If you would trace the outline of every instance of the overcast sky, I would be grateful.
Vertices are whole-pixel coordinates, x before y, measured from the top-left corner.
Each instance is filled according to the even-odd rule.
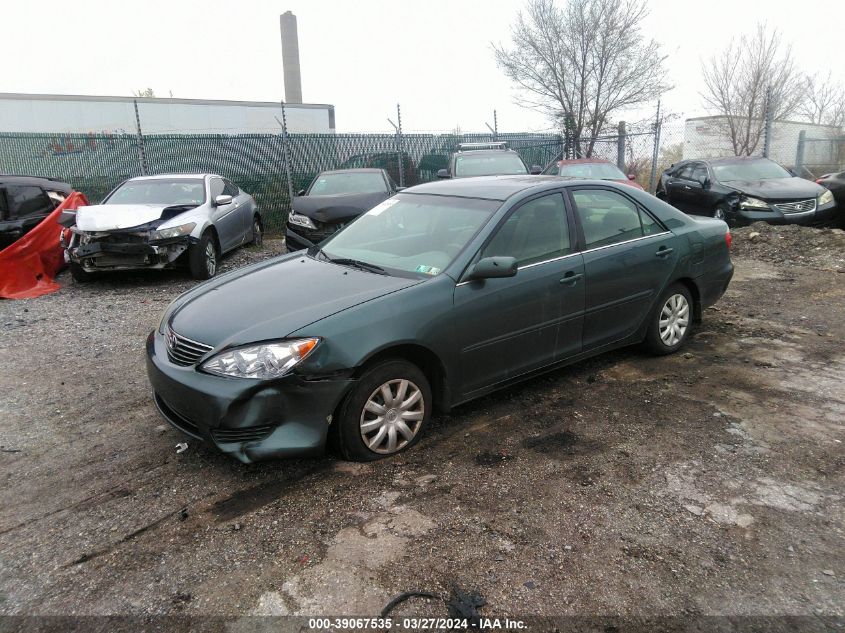
[[[388,131],[398,103],[402,105],[403,128],[407,131],[484,131],[497,109],[500,131],[547,130],[551,125],[543,116],[513,104],[514,90],[495,65],[490,42],[508,42],[510,26],[523,2],[516,0],[201,0],[147,0],[143,3],[85,0],[2,0],[3,32],[0,49],[3,65],[0,92],[125,95],[150,85],[158,95],[191,98],[273,101],[283,98],[279,14],[292,9],[298,20],[304,102],[335,104],[338,132]],[[839,81],[845,82],[841,53],[842,19],[830,17],[836,3],[811,0],[795,1],[712,0],[702,3],[652,0],[644,32],[659,41],[668,57],[669,79],[676,87],[664,97],[664,105],[671,111],[689,116],[702,115],[700,62],[726,45],[733,36],[752,31],[760,17],[782,31],[785,39],[794,43],[794,53],[802,68],[832,70]],[[636,121],[654,111],[653,103],[626,117]]]

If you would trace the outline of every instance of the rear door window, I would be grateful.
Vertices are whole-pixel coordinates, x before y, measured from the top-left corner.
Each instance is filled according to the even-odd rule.
[[[623,242],[664,231],[663,227],[647,213],[643,211],[632,201],[617,192],[598,189],[580,189],[572,192],[577,214],[581,224],[585,239],[585,249],[591,249]]]
[[[47,214],[55,207],[49,198],[40,187],[32,186],[6,186],[7,198],[11,217],[24,218]]]

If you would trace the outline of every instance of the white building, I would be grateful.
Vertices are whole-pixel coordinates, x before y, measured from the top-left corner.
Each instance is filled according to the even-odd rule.
[[[806,140],[803,161],[803,165],[824,165],[837,162],[836,149],[837,144],[829,141],[842,135],[842,130],[837,127],[794,121],[777,120],[772,123],[772,138],[770,142],[769,158],[787,167],[795,166],[799,135],[803,129]],[[709,116],[686,119],[685,123],[683,159],[726,157],[734,154],[727,132],[726,116]],[[754,154],[761,154],[763,149],[762,137]]]
[[[276,102],[263,102],[158,98],[0,93],[0,132],[21,133],[52,133],[135,134],[137,130],[134,101],[138,106],[138,114],[143,134],[277,134],[281,132],[282,106]],[[335,113],[333,104],[285,104],[285,114],[289,133],[335,133]]]

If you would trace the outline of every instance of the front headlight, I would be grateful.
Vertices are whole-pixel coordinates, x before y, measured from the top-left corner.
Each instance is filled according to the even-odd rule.
[[[834,201],[834,197],[833,193],[829,190],[825,190],[825,192],[819,197],[818,202],[818,206],[822,206]]]
[[[204,363],[201,367],[204,371],[221,376],[256,379],[260,380],[280,377],[305,358],[317,345],[320,339],[316,338],[276,341],[234,348],[216,355]]]
[[[740,202],[740,207],[742,208],[763,210],[767,210],[770,208],[768,203],[762,200],[751,197],[743,197]]]
[[[303,227],[311,229],[316,229],[316,227],[311,219],[311,218],[291,210],[288,221],[292,224]]]
[[[196,223],[187,223],[179,226],[156,230],[152,236],[152,240],[170,239],[187,235],[191,233],[196,226]]]

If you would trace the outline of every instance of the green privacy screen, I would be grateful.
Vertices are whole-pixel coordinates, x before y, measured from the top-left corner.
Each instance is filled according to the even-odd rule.
[[[83,134],[71,135],[1,133],[0,138],[0,173],[46,176],[68,182],[87,195],[92,202],[101,200],[110,190],[125,179],[139,175],[187,172],[212,172],[229,178],[254,197],[264,212],[268,231],[281,231],[290,208],[287,172],[285,168],[285,141],[283,135],[146,135],[140,138],[134,135]],[[307,187],[316,174],[325,169],[356,167],[384,167],[398,185],[401,177],[406,187],[435,179],[438,170],[447,166],[448,156],[461,142],[491,142],[492,134],[403,134],[400,138],[393,134],[291,134],[287,138],[290,161],[290,188],[294,193]],[[554,134],[506,133],[497,136],[521,155],[526,165],[544,167],[563,152],[563,138]]]

